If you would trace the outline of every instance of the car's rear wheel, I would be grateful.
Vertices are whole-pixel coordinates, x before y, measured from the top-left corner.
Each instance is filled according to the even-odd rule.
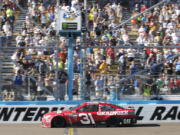
[[[66,122],[64,118],[62,117],[58,117],[60,116],[53,118],[52,123],[52,127],[56,128],[65,127],[66,126]]]
[[[115,117],[109,117],[111,118],[107,119],[106,124],[107,127],[112,126],[119,126],[121,121],[119,118]]]

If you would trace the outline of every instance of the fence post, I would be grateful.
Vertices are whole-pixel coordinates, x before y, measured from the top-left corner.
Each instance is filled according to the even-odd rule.
[[[31,92],[30,89],[31,91],[30,87],[31,83],[30,85],[30,78],[28,74],[27,78],[28,76],[28,96],[29,100],[31,96]]]
[[[2,55],[3,51],[2,53],[2,48],[0,48],[0,100],[2,100],[2,96],[1,98],[2,94],[1,95],[2,92],[2,61],[3,53]],[[0,47],[2,47],[2,41],[3,43],[2,38],[2,37],[0,35]]]

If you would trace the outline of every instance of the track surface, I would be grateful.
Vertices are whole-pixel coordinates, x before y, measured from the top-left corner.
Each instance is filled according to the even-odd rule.
[[[123,135],[121,134],[126,135],[180,135],[180,123],[171,123],[167,124],[139,124],[135,126],[131,127],[127,127],[107,128],[103,127],[95,128],[77,128],[77,131],[78,135]],[[65,129],[61,128],[48,129],[46,128],[41,128],[39,124],[31,124],[33,125],[27,124],[24,125],[20,124],[9,124],[11,125],[4,124],[0,124],[0,135],[64,135]]]

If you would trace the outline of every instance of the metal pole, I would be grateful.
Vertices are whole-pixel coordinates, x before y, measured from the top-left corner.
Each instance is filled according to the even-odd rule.
[[[171,44],[169,44],[165,46],[146,46],[137,44],[133,44],[133,46],[129,44],[126,44],[114,46],[108,46],[108,47],[104,45],[105,46],[103,46],[97,42],[96,43],[95,41],[94,46],[91,46],[83,45],[80,47],[84,49],[89,48],[99,48],[103,49],[107,48],[122,49],[130,49],[128,48],[135,49],[140,49],[147,48],[151,49],[155,48],[159,49],[163,48],[163,49],[167,48],[165,49],[175,49],[180,48],[180,46],[176,46]],[[29,47],[13,47],[9,46],[11,47],[0,47],[0,50],[5,49],[55,49],[53,50],[57,49],[61,49],[66,48],[69,46],[61,47],[46,46],[42,47],[37,46]],[[84,41],[83,44],[87,44],[88,43]],[[148,44],[150,45],[154,45],[153,42],[152,44]]]
[[[59,86],[59,78],[58,71],[59,73],[58,66],[59,59],[58,56],[58,42],[56,45],[55,54],[54,60],[55,58],[54,63],[55,61],[55,81],[56,79],[55,84],[55,91],[61,91],[58,89],[61,89],[57,86]],[[57,95],[56,95],[53,93],[54,98],[57,100]],[[53,66],[54,68],[54,65]]]
[[[3,86],[2,82],[3,84],[2,79],[2,72],[1,74],[2,70],[2,62],[3,56],[3,52],[4,51],[0,50],[0,93],[1,97],[0,95],[0,100],[1,102],[1,98],[2,94],[1,95],[2,91],[2,84]],[[1,42],[2,41],[0,37],[0,42]],[[1,46],[2,44],[1,43],[0,44]],[[1,54],[2,54],[2,55],[1,56]]]
[[[84,84],[85,76],[85,67],[84,69],[85,63],[84,65],[85,59],[85,49],[81,48],[80,53],[81,53],[80,56],[81,61],[80,76],[80,97],[83,101],[84,98],[84,96],[85,82]],[[83,24],[86,28],[87,29],[88,29],[87,16],[87,0],[84,0],[84,10],[85,20],[85,24]],[[85,31],[82,36],[82,41],[85,41],[86,33]],[[85,45],[82,45],[83,43],[80,45],[83,46]]]
[[[80,95],[80,99],[83,100],[84,96],[83,97],[84,89],[84,78],[85,80],[84,75],[84,50],[82,47],[80,50],[80,77],[79,75],[80,79],[79,81],[80,83],[80,88],[79,86]],[[85,0],[84,1],[84,14],[86,17],[86,8],[85,8],[87,4],[86,5],[87,1]],[[84,39],[85,35],[84,37],[85,33],[84,32],[81,37],[81,41],[86,41],[84,40],[85,38]],[[85,22],[82,23],[85,23],[85,24],[82,24],[86,27],[86,18],[85,17]],[[81,42],[81,47],[85,45],[82,45],[85,43]]]
[[[56,6],[58,7],[60,4],[60,0],[57,0]]]
[[[73,48],[73,44],[75,40],[74,37],[68,37],[68,41],[69,39],[68,44],[68,96],[69,100],[72,100],[73,98],[72,92],[73,88],[73,72],[74,74],[73,70],[74,72],[73,63],[73,56],[74,52]]]
[[[31,94],[30,89],[31,84],[30,83],[30,79],[29,75],[27,75],[28,81],[28,98],[30,99]]]
[[[83,99],[82,92],[83,94],[83,56],[82,52],[83,53],[81,48],[80,53],[80,98]]]
[[[86,12],[87,10],[87,0],[84,0],[84,8]]]
[[[80,67],[80,98],[83,99],[84,98],[83,94],[84,96],[83,92],[84,94],[84,87],[85,89],[84,85],[84,81],[85,77],[83,76],[85,76],[84,69],[84,51],[86,50],[82,49],[80,51],[80,61],[81,59],[80,64],[81,62]]]
[[[85,76],[85,53],[86,49],[81,48],[80,53],[81,64],[80,73],[80,98],[83,99],[84,99],[84,95],[85,83],[84,84]],[[84,5],[85,19],[85,25],[86,29],[88,29],[87,14],[87,0],[84,0]],[[82,37],[84,42],[85,40],[86,42],[86,32],[85,32]]]
[[[85,24],[87,30],[88,28],[88,23],[87,18],[88,20],[87,15],[87,0],[84,0],[84,5],[85,17]]]

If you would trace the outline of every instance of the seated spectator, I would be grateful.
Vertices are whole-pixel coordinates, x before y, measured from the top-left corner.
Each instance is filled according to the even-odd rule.
[[[180,75],[180,59],[179,57],[176,63],[175,62],[175,67],[176,75]]]

